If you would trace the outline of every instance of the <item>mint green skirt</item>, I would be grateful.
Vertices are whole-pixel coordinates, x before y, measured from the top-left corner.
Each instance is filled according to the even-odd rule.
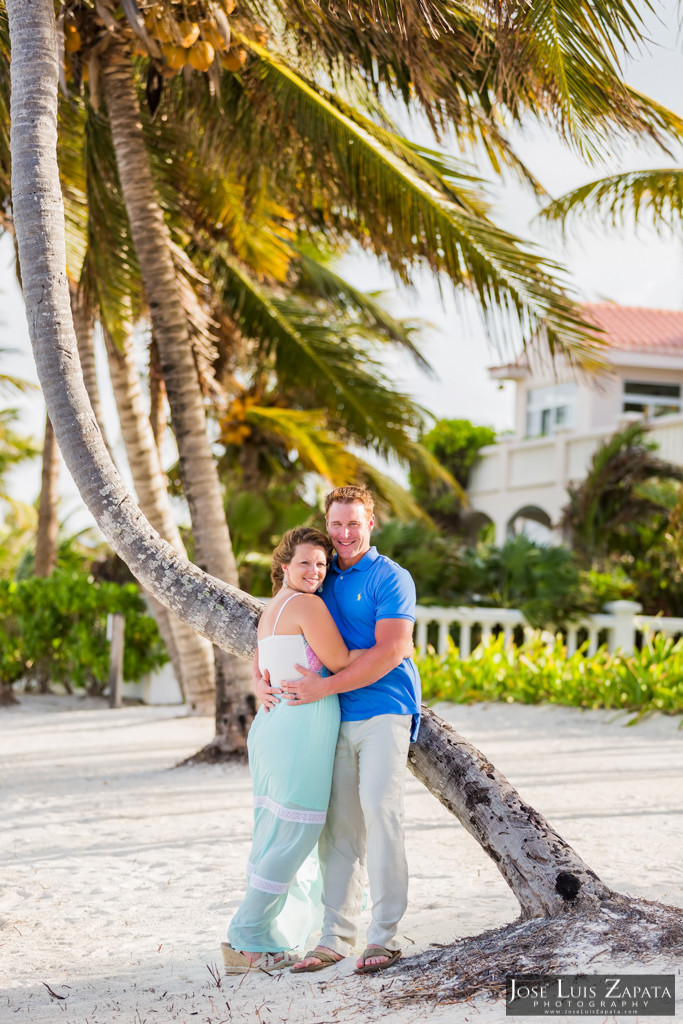
[[[282,702],[267,714],[261,707],[249,731],[248,747],[254,799],[254,832],[247,870],[247,892],[228,929],[228,940],[235,949],[258,952],[277,952],[306,946],[310,934],[321,926],[320,874],[317,861],[317,843],[324,824],[330,795],[333,763],[340,722],[339,700],[335,694],[308,705],[292,706]],[[259,664],[262,671],[269,669],[272,686],[298,677],[294,664],[307,664],[321,675],[328,673],[302,636],[278,635],[259,641]]]

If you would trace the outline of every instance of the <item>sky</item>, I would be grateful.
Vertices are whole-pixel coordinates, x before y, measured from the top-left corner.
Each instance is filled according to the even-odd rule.
[[[359,288],[381,291],[392,313],[429,324],[421,333],[421,349],[435,371],[432,377],[421,375],[407,357],[392,357],[387,368],[397,387],[405,390],[436,417],[466,418],[502,431],[513,428],[513,384],[490,381],[487,368],[502,360],[489,344],[475,302],[444,284],[442,297],[432,276],[422,274],[411,291],[397,285],[390,272],[369,256],[352,251],[341,262],[341,272]],[[492,184],[489,191],[495,219],[501,226],[541,246],[551,257],[568,268],[571,283],[578,296],[587,301],[615,301],[621,304],[683,309],[683,233],[660,237],[651,228],[613,230],[579,225],[574,219],[569,241],[563,241],[559,229],[539,222],[537,200],[517,183],[510,179]],[[589,167],[546,130],[531,124],[513,135],[513,147],[553,197],[587,182],[617,171],[683,164],[683,151],[669,158],[659,150],[630,146],[601,165]],[[659,16],[649,18],[650,43],[624,66],[628,83],[683,115],[682,83],[683,46],[677,0],[654,3]],[[21,296],[14,271],[11,239],[0,237],[0,350],[15,349],[11,357],[0,355],[3,370],[36,381]],[[29,502],[36,498],[41,483],[38,460],[31,468],[16,472],[11,481],[12,493]],[[104,371],[100,376],[106,428],[116,456],[123,453],[113,402]],[[45,414],[38,393],[29,399],[11,401],[22,408],[24,429],[40,438]],[[59,484],[63,496],[62,514],[71,513],[81,527],[89,520],[65,471]],[[425,125],[412,120],[405,131],[428,145],[434,144]],[[485,164],[474,168],[481,177],[492,178]],[[104,368],[104,354],[99,351],[99,365]]]

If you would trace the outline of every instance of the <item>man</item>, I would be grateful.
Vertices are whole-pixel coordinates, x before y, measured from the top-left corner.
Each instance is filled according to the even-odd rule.
[[[325,500],[327,531],[336,553],[323,586],[322,596],[349,649],[368,649],[345,670],[324,679],[301,665],[302,679],[283,685],[283,696],[290,704],[309,703],[331,693],[339,694],[342,722],[336,751],[330,804],[319,846],[323,880],[324,921],[321,939],[317,949],[292,968],[296,973],[321,970],[346,957],[355,943],[362,896],[362,866],[366,859],[372,905],[372,918],[363,955],[357,961],[357,973],[370,973],[386,967],[402,956],[396,941],[398,923],[406,909],[408,880],[403,830],[403,800],[408,749],[419,725],[420,687],[416,666],[410,657],[415,611],[415,588],[410,574],[370,545],[375,513],[371,494],[364,488],[348,486],[332,491]],[[268,707],[278,699],[264,681],[258,680],[256,693]]]

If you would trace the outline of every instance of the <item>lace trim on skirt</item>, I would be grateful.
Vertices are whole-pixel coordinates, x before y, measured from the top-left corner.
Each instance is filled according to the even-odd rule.
[[[264,807],[282,820],[307,824],[324,824],[327,811],[308,810],[289,808],[273,800],[267,796],[258,796],[254,798],[254,807]]]
[[[252,887],[265,892],[275,894],[286,892],[289,888],[290,883],[284,883],[270,880],[256,874],[253,863],[249,862],[247,866],[247,872],[249,883]]]

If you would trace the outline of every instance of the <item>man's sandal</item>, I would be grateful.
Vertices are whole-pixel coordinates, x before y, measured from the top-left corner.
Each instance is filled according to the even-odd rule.
[[[292,969],[290,973],[295,974],[301,974],[323,970],[335,964],[340,963],[343,957],[335,957],[328,953],[321,950],[313,950],[306,953],[301,959],[304,960],[311,958],[319,959],[320,963],[313,965],[305,966]]]
[[[402,957],[402,950],[392,950],[379,946],[368,946],[360,956],[364,960],[379,956],[385,956],[389,959],[380,963],[368,964],[364,963],[363,966],[354,970],[354,974],[361,975],[375,973],[385,970]]]
[[[221,949],[226,974],[231,975],[247,974],[251,971],[264,971],[268,973],[288,968],[298,961],[298,956],[292,952],[286,951],[282,953],[262,953],[253,963],[241,952],[234,949],[228,942],[222,942]]]

